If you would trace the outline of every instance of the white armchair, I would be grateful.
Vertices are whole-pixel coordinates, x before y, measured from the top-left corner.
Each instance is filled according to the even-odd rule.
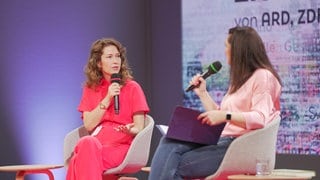
[[[147,114],[145,122],[145,128],[140,132],[136,135],[131,145],[125,158],[121,164],[115,168],[109,169],[104,172],[104,175],[118,175],[135,173],[141,170],[147,163],[149,156],[151,142],[152,134],[154,126],[154,122],[153,118]],[[82,126],[73,130],[66,135],[64,141],[64,162],[66,169],[68,166],[69,160],[72,156],[73,151],[76,144],[79,139],[84,136],[89,135],[85,128]]]
[[[225,156],[218,169],[215,173],[205,178],[207,180],[220,180],[227,179],[227,175],[238,174],[256,174],[256,159],[269,159],[269,169],[273,170],[275,166],[276,151],[276,147],[277,135],[281,119],[278,115],[272,122],[262,129],[258,129],[249,133],[243,135],[235,139],[230,145],[225,155]]]

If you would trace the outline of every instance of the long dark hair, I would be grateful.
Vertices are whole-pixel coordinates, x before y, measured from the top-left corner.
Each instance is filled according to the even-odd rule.
[[[255,30],[251,27],[237,27],[230,28],[229,31],[228,44],[229,42],[231,47],[230,68],[230,85],[229,93],[231,94],[235,92],[249,79],[256,69],[263,68],[269,70],[278,80],[281,85],[281,80],[278,74],[275,70],[270,61],[267,55],[265,47],[263,42],[261,38]]]
[[[101,60],[101,56],[103,52],[104,47],[112,45],[116,47],[120,53],[121,63],[120,73],[122,78],[121,79],[121,84],[123,84],[129,79],[133,79],[132,73],[128,64],[126,55],[126,51],[125,47],[121,45],[121,43],[114,39],[110,38],[103,38],[97,40],[92,44],[87,64],[84,69],[87,79],[85,83],[85,85],[91,88],[93,88],[100,84],[103,77],[102,70],[101,72],[101,68],[98,67],[98,64]]]

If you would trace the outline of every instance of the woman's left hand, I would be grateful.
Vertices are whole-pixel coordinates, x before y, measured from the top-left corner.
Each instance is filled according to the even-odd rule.
[[[137,133],[133,130],[136,129],[132,127],[134,127],[134,123],[130,123],[130,124],[123,125],[119,125],[119,126],[115,128],[115,130],[121,132],[129,134],[135,134]]]
[[[212,111],[207,111],[203,113],[202,113],[198,116],[198,120],[200,120],[203,124],[207,124],[211,126],[220,124],[226,122],[225,116],[225,112],[217,110],[210,110]]]

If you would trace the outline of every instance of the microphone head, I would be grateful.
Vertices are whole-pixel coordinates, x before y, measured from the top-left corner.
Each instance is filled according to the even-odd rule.
[[[214,74],[218,72],[222,67],[222,65],[220,61],[217,61],[213,62],[213,63],[209,65],[208,69],[208,73],[210,74]]]
[[[121,74],[117,73],[115,73],[111,75],[111,83],[119,83],[120,85],[121,79]]]
[[[203,79],[204,78],[205,79],[211,75],[216,73],[221,69],[222,65],[219,61],[217,61],[213,62],[213,63],[209,65],[208,69],[209,70],[201,75]],[[192,85],[190,86],[186,89],[186,93],[187,92],[197,87],[193,85]]]

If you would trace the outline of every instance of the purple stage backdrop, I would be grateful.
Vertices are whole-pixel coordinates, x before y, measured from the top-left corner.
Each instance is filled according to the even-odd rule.
[[[113,37],[122,42],[128,49],[128,58],[132,64],[143,67],[140,61],[144,60],[145,49],[144,1],[109,0],[81,1],[74,0],[62,1],[30,0],[26,1],[16,0],[2,0],[0,8],[0,27],[1,45],[0,58],[1,68],[0,75],[1,87],[0,134],[1,152],[0,165],[21,164],[63,164],[63,142],[65,134],[81,124],[80,114],[77,110],[81,95],[84,78],[83,68],[86,63],[91,43],[101,37]],[[65,179],[65,168],[54,170],[55,178],[59,180]],[[14,174],[9,178],[10,173],[0,172],[0,179],[13,179]],[[34,175],[27,177],[34,179],[45,179],[44,175]],[[135,78],[138,74],[143,72],[135,71]]]
[[[228,78],[228,66],[225,61],[224,48],[224,41],[227,35],[228,29],[236,25],[246,25],[254,27],[263,38],[269,57],[281,76],[283,83],[283,89],[281,99],[281,109],[282,121],[278,136],[277,149],[277,153],[302,154],[313,154],[320,155],[320,59],[320,2],[317,0],[254,0],[202,0],[198,1],[190,0],[182,0],[182,9],[183,53],[183,87],[187,87],[190,79],[195,73],[203,71],[204,68],[214,61],[218,60],[222,61],[223,67],[220,72],[207,80],[210,88],[210,93],[219,103],[227,90]],[[202,109],[199,99],[195,97],[194,93],[184,93],[184,105],[191,108]]]

